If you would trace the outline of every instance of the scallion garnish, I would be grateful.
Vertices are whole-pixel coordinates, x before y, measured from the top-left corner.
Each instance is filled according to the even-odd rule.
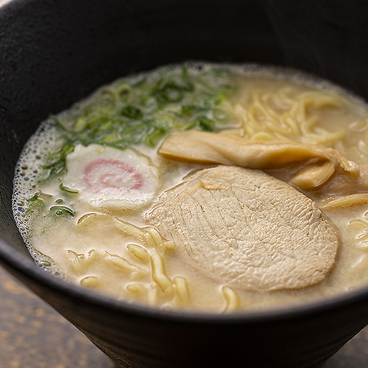
[[[142,143],[151,146],[157,145],[161,139],[172,130],[183,130],[194,129],[206,131],[218,131],[219,127],[224,128],[223,124],[227,121],[227,115],[218,107],[235,89],[234,78],[228,70],[219,68],[207,68],[200,70],[183,67],[181,68],[165,69],[142,78],[138,81],[128,79],[120,81],[111,87],[107,87],[99,91],[92,102],[83,107],[79,105],[73,110],[61,116],[52,118],[59,135],[58,139],[62,142],[61,148],[56,152],[49,154],[43,167],[44,174],[39,181],[47,179],[51,176],[63,173],[67,157],[78,143],[87,146],[91,144],[100,144],[123,150],[130,146]]]
[[[78,194],[79,192],[78,190],[72,189],[63,185],[63,183],[60,183],[59,188],[61,190],[68,193],[74,194]]]
[[[73,217],[75,216],[75,211],[66,206],[56,205],[50,207],[50,212],[52,212],[56,214],[56,215],[60,215],[65,214],[69,215]]]

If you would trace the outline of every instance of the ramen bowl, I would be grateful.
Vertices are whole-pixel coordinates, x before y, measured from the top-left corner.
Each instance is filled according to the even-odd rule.
[[[313,368],[320,366],[368,323],[368,286],[344,295],[294,307],[253,312],[239,312],[225,315],[161,310],[124,303],[70,284],[40,269],[31,258],[19,233],[12,214],[12,197],[14,170],[23,146],[44,119],[65,109],[97,88],[119,77],[163,65],[190,60],[242,62],[291,67],[328,79],[366,98],[368,94],[368,80],[364,78],[368,56],[368,40],[363,11],[343,1],[328,11],[317,1],[308,2],[308,6],[290,1],[262,2],[229,0],[225,5],[219,1],[127,1],[123,0],[60,2],[44,0],[11,0],[0,6],[0,261],[3,267],[54,308],[81,331],[98,347],[122,367],[181,367],[228,366]]]

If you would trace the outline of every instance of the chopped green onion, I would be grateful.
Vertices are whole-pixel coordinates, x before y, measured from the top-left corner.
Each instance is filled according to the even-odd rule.
[[[213,121],[204,116],[200,116],[202,117],[197,118],[196,122],[199,128],[204,131],[208,131],[210,132],[214,131],[215,127],[215,125]]]
[[[137,120],[142,118],[143,117],[143,113],[137,108],[131,105],[128,105],[122,110],[121,115],[122,115],[134,120]]]
[[[27,214],[31,212],[35,212],[33,211],[36,210],[43,208],[45,205],[43,200],[39,199],[38,199],[31,202],[30,203],[26,211]]]
[[[85,127],[87,123],[87,121],[85,117],[81,117],[79,118],[78,118],[74,127],[74,131],[77,132],[78,132],[82,131]]]
[[[182,88],[178,86],[174,83],[173,82],[169,82],[155,92],[155,96],[161,104],[162,103],[166,104],[169,103],[180,102],[183,98],[183,93]]]
[[[75,216],[75,211],[74,211],[68,207],[59,205],[55,205],[50,207],[50,211],[53,212],[58,215],[65,214],[69,215],[73,217]]]
[[[59,188],[59,189],[68,193],[74,194],[78,194],[79,192],[78,190],[72,189],[67,187],[62,184],[64,183],[60,183]]]
[[[182,130],[195,129],[207,131],[217,131],[224,128],[224,124],[228,121],[228,116],[221,108],[221,104],[236,88],[232,74],[224,68],[205,68],[201,70],[191,69],[185,66],[180,68],[164,69],[138,80],[130,79],[124,79],[114,85],[105,88],[96,94],[95,99],[85,105],[78,105],[68,113],[52,118],[58,133],[57,139],[62,142],[61,149],[46,156],[42,176],[38,181],[44,181],[52,176],[62,174],[65,168],[67,156],[73,151],[75,146],[79,144],[86,146],[93,144],[99,144],[123,150],[130,146],[143,143],[149,146],[156,146],[161,139],[172,130]]]
[[[36,192],[31,198],[27,199],[27,202],[33,202],[37,200],[39,196],[40,193],[38,192]]]

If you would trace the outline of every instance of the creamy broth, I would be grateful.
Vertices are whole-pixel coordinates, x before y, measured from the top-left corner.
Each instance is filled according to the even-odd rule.
[[[368,109],[363,102],[333,85],[306,77],[300,73],[244,66],[189,64],[156,70],[151,73],[117,81],[65,112],[44,122],[25,147],[19,161],[14,181],[14,214],[23,237],[35,261],[47,271],[70,282],[130,303],[142,303],[157,308],[194,310],[218,313],[240,310],[256,310],[304,303],[356,289],[368,282],[368,182],[366,162],[368,155]],[[322,210],[324,219],[335,229],[339,243],[332,267],[320,281],[306,287],[269,290],[242,289],[216,279],[183,254],[183,246],[162,234],[146,219],[161,194],[184,182],[183,178],[200,170],[216,166],[181,157],[170,159],[163,154],[164,142],[174,131],[225,135],[260,142],[291,142],[331,149],[360,167],[359,174],[351,172],[342,165],[336,166],[314,157],[279,167],[258,168],[272,177],[278,178],[309,198]],[[327,179],[311,189],[304,176],[295,179],[302,170],[320,168]]]

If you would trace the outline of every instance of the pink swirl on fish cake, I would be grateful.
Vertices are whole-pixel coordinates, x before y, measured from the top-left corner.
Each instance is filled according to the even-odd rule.
[[[137,190],[141,188],[143,184],[143,179],[140,173],[136,169],[122,161],[115,160],[109,159],[101,159],[90,162],[86,167],[83,175],[83,179],[89,189],[90,189],[94,192],[100,192],[104,189],[108,188],[115,189],[125,192],[128,191]],[[100,166],[106,167],[110,166],[112,170],[120,170],[120,174],[115,172],[110,173],[106,173],[97,178],[97,182],[102,186],[99,189],[93,182],[93,175],[94,171],[99,170]],[[129,186],[125,187],[117,184],[123,181],[122,178],[123,173],[128,174],[133,180],[133,184]]]

